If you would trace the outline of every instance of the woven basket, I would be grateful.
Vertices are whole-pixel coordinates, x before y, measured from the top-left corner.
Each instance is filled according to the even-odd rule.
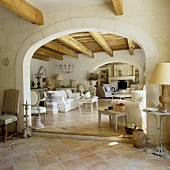
[[[125,111],[125,106],[120,106],[116,105],[116,111]]]

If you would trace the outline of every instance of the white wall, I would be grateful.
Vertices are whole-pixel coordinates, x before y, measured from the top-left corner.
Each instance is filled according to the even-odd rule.
[[[9,62],[9,66],[4,66],[1,62],[0,73],[0,78],[1,82],[0,87],[0,106],[2,106],[2,102],[3,90],[11,88],[18,88],[21,92],[21,99],[19,119],[18,118],[20,132],[23,128],[23,112],[24,114],[23,104],[27,98],[30,102],[29,85],[29,79],[25,80],[27,76],[30,77],[30,68],[29,64],[33,53],[38,48],[45,43],[60,36],[76,31],[86,30],[103,31],[114,33],[128,37],[140,44],[146,57],[146,80],[149,80],[150,76],[155,64],[158,62],[170,62],[170,48],[168,48],[168,44],[170,44],[170,19],[170,9],[169,11],[170,2],[166,0],[150,0],[146,4],[146,0],[125,0],[123,5],[124,7],[124,16],[115,16],[112,9],[113,8],[112,3],[105,5],[88,6],[86,7],[52,12],[45,14],[45,25],[41,26],[34,25],[22,18],[17,16],[0,20],[0,57],[1,61],[8,56]],[[149,105],[154,102],[158,104],[158,98],[159,92],[157,87],[150,85],[148,89],[147,100]],[[90,71],[103,62],[108,61],[107,58],[92,64],[93,65],[87,65],[91,59],[84,58],[85,64]],[[150,134],[152,134],[154,128],[152,125],[155,120],[150,117],[149,122]],[[164,123],[167,126],[169,123],[167,118]],[[166,134],[170,133],[170,129],[166,128]],[[79,73],[77,69],[75,77]],[[54,74],[49,70],[50,75]],[[168,135],[165,136],[168,142]],[[159,52],[159,58],[157,57]]]
[[[82,54],[79,55],[79,59],[74,58],[69,56],[64,56],[64,60],[62,61],[50,58],[50,60],[48,64],[48,71],[49,75],[53,80],[57,87],[57,82],[55,79],[56,74],[61,74],[63,77],[63,81],[61,81],[61,85],[66,85],[64,86],[70,85],[70,80],[72,79],[76,80],[75,82],[76,86],[78,84],[85,84],[87,88],[89,86],[87,79],[86,81],[86,77],[87,71],[91,70],[90,69],[90,66],[95,64],[98,63],[98,67],[105,64],[113,62],[119,62],[117,61],[127,62],[138,67],[139,66],[140,66],[139,70],[140,70],[142,76],[141,77],[141,83],[143,83],[143,75],[145,64],[145,56],[142,50],[135,50],[135,54],[132,56],[130,55],[128,50],[123,50],[125,51],[118,51],[114,52],[114,56],[113,58],[108,55],[108,54],[104,52],[95,54],[93,59],[91,59],[88,57]],[[64,64],[68,65],[70,64],[74,64],[74,68],[72,73],[66,74],[62,73],[60,69],[59,70],[59,65],[62,65],[60,64],[64,65]],[[104,61],[107,60],[109,61]]]

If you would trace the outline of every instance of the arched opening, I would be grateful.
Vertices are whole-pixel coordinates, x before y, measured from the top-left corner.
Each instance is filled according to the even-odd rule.
[[[54,39],[70,33],[78,32],[83,31],[106,31],[110,33],[121,35],[127,37],[129,37],[138,43],[141,47],[146,57],[146,73],[147,71],[147,65],[151,57],[153,62],[153,64],[157,62],[158,56],[157,50],[155,44],[149,36],[144,32],[138,28],[132,25],[122,22],[109,19],[98,18],[82,18],[83,23],[80,27],[77,17],[76,19],[71,19],[60,22],[45,28],[36,33],[26,40],[21,47],[17,55],[15,67],[16,75],[16,88],[21,91],[21,104],[20,109],[22,113],[24,112],[22,105],[27,100],[30,104],[30,64],[31,58],[36,49],[48,42]],[[23,114],[19,114],[18,120],[19,126],[19,131],[22,131],[24,126],[24,121]],[[100,65],[95,63],[90,66],[90,70],[92,70]],[[97,23],[95,28],[88,24],[93,19],[93,23]],[[112,62],[112,59],[107,59],[106,58],[107,62]],[[110,27],[110,24],[117,25],[114,27]],[[140,65],[138,68],[140,69]]]

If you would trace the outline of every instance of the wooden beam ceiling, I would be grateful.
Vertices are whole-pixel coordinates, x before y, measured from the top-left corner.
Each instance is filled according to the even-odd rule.
[[[56,51],[57,51],[66,55],[73,56],[71,57],[78,58],[78,54],[71,50],[53,41],[52,41],[48,43],[44,45],[44,46]]]
[[[29,3],[24,0],[0,0],[0,4],[2,5],[6,8],[21,16],[22,17],[31,22],[38,25],[43,25],[44,23],[44,18],[42,12],[33,6]]]
[[[49,61],[49,57],[37,54],[34,54],[32,57],[32,58],[44,61]]]
[[[91,58],[94,58],[94,56],[92,52],[79,42],[70,36],[68,35],[64,36],[59,38],[58,39],[69,46],[70,46],[75,49],[85,54]]]
[[[134,55],[134,50],[133,43],[131,39],[127,38],[129,49],[130,55]]]
[[[54,58],[59,60],[63,60],[63,55],[61,54],[55,53],[46,49],[42,48],[39,48],[38,51],[37,49],[35,53],[38,54],[45,56],[50,56],[48,57]]]
[[[123,4],[122,0],[112,0],[113,6],[114,6],[115,14],[118,15],[123,15]]]
[[[113,51],[104,39],[99,32],[90,32],[91,35],[101,46],[112,58],[113,56]]]

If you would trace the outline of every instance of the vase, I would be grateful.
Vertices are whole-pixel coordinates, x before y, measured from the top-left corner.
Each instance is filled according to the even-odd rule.
[[[90,92],[86,92],[84,95],[84,98],[90,98],[91,94],[90,96]]]
[[[134,146],[134,147],[141,148],[145,147],[147,143],[147,139],[146,135],[143,131],[142,129],[137,129],[133,132],[132,137],[132,142]]]
[[[95,86],[97,81],[98,80],[91,80],[90,82],[92,86]]]

